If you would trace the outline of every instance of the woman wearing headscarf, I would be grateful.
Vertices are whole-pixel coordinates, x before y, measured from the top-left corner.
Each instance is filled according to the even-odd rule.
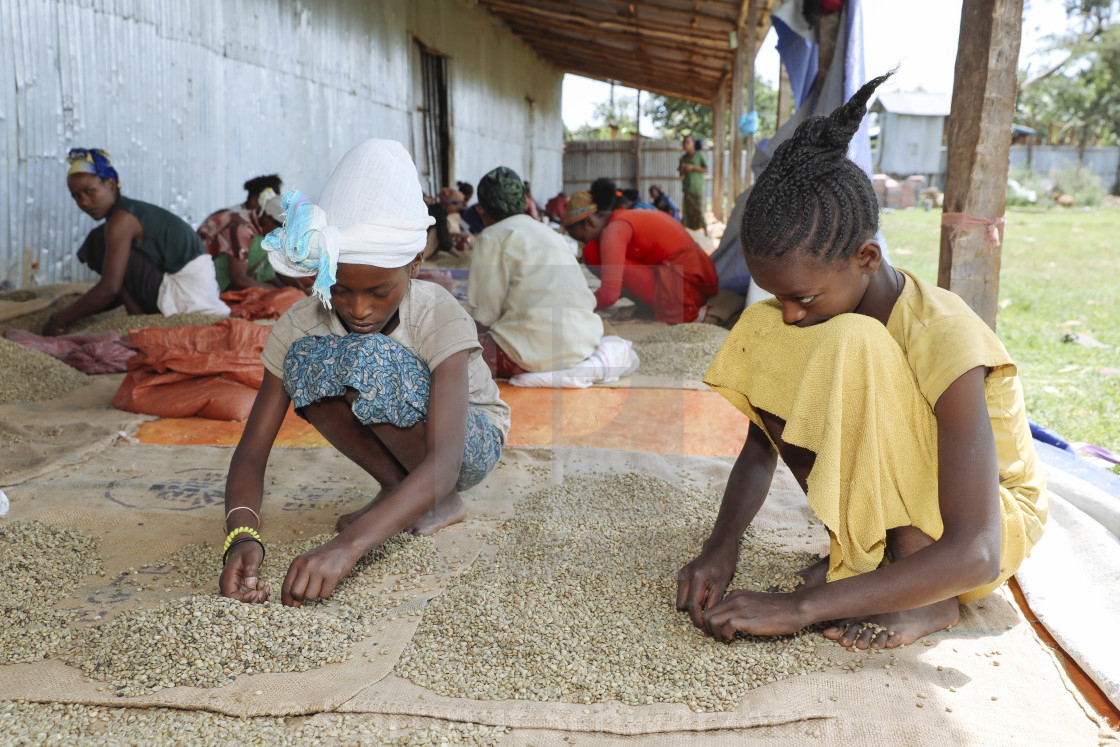
[[[649,187],[649,192],[651,199],[651,204],[656,208],[670,215],[676,220],[680,221],[680,211],[675,203],[663,190],[660,186],[655,184]]]
[[[653,310],[657,320],[672,324],[702,320],[707,310],[707,301],[718,292],[718,276],[713,262],[681,224],[662,211],[615,209],[598,206],[589,191],[581,191],[571,196],[564,223],[569,235],[584,243],[583,258],[591,268],[599,270],[602,284],[595,294],[597,311],[613,305],[623,293]]]
[[[280,195],[281,183],[278,174],[252,178],[243,185],[249,191],[245,203],[213,212],[199,227],[197,232],[213,261],[220,290],[240,290],[252,287],[275,288],[283,285],[306,287],[293,278],[277,274],[266,258],[266,253],[260,244],[264,236],[282,224],[283,214]]]
[[[484,357],[494,377],[511,377],[526,372],[544,372],[568,369],[594,353],[603,335],[603,320],[594,313],[595,299],[572,252],[558,233],[525,213],[526,198],[525,185],[513,169],[499,167],[484,175],[478,186],[478,211],[486,227],[475,239],[467,292],[467,308],[479,327]]]
[[[78,258],[101,276],[97,283],[74,303],[51,316],[44,325],[43,334],[49,336],[64,334],[79,319],[122,304],[130,314],[156,314],[196,313],[229,314],[229,309],[220,300],[213,265],[198,236],[187,223],[163,208],[121,195],[119,176],[104,150],[75,148],[68,153],[67,186],[78,207],[93,219],[106,221],[90,232],[78,253]]]
[[[261,520],[265,470],[271,448],[290,406],[375,481],[380,491],[360,510],[339,517],[335,538],[293,560],[281,587],[280,602],[293,606],[328,597],[364,554],[404,530],[427,535],[462,519],[467,512],[459,493],[481,482],[497,463],[510,425],[510,414],[483,360],[474,323],[455,298],[439,285],[415,279],[432,220],[425,207],[418,175],[408,152],[396,141],[369,140],[351,149],[333,171],[316,205],[297,189],[284,195],[285,226],[267,236],[264,245],[276,270],[289,276],[314,276],[313,296],[292,306],[275,324],[261,356],[266,371],[243,435],[231,462],[225,493],[226,537],[219,585],[222,595],[252,603],[265,602],[271,591],[258,580],[264,550]]]

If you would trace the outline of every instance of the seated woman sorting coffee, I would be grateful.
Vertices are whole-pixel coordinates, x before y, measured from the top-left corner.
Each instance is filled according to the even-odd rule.
[[[188,224],[163,208],[122,196],[118,175],[104,150],[75,148],[69,152],[68,188],[79,208],[95,220],[106,220],[90,232],[78,253],[78,258],[101,276],[97,283],[73,304],[51,316],[41,332],[49,337],[65,334],[73,323],[84,317],[121,305],[131,314],[205,313],[227,315],[230,309],[220,301],[212,260],[206,253],[198,236]]]
[[[597,310],[606,308],[617,302],[623,293],[653,310],[658,320],[672,324],[703,320],[707,310],[707,300],[718,292],[718,276],[713,262],[681,224],[665,213],[657,210],[615,209],[596,204],[590,192],[580,191],[571,197],[563,223],[571,236],[584,244],[583,260],[600,274],[602,284],[596,294]]]
[[[478,186],[478,211],[486,227],[476,238],[468,283],[467,309],[478,325],[484,358],[495,377],[512,377],[527,372],[549,372],[571,368],[595,352],[605,331],[600,317],[594,313],[595,299],[572,252],[558,233],[525,213],[526,192],[524,183],[512,169],[499,167],[484,175]]]

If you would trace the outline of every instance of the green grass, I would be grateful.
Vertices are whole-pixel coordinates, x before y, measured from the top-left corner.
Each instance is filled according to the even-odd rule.
[[[1120,454],[1120,338],[1120,207],[1113,205],[1085,212],[1078,210],[1008,211],[1000,277],[997,333],[1018,366],[1030,420],[1050,428],[1070,441],[1093,442]],[[905,268],[936,284],[940,242],[939,211],[907,210],[883,214],[883,230],[892,264]],[[1093,348],[1062,341],[1067,332],[1084,332],[1110,348]]]

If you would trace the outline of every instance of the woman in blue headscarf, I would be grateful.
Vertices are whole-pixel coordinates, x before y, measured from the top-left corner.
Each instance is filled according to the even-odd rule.
[[[73,198],[80,209],[95,220],[105,222],[90,232],[78,253],[78,258],[101,276],[97,283],[74,303],[51,316],[44,325],[43,334],[50,336],[65,334],[74,321],[122,304],[130,314],[155,314],[197,313],[228,314],[229,310],[220,300],[212,262],[196,232],[181,219],[160,207],[121,195],[119,176],[104,150],[75,148],[69,152],[67,184]]]

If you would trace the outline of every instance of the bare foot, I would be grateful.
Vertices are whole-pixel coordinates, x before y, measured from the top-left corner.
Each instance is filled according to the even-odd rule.
[[[358,510],[347,514],[341,515],[336,522],[336,532],[341,532],[371,509],[378,503],[390,495],[392,489],[381,489],[370,502]]]
[[[836,622],[822,631],[822,635],[846,648],[854,646],[860,650],[892,648],[912,643],[928,634],[950,627],[959,620],[959,604],[954,597],[927,606],[895,613],[852,618]]]
[[[466,515],[466,508],[456,490],[441,498],[431,510],[418,519],[409,530],[412,534],[423,536],[431,535],[443,528],[463,520]]]
[[[798,575],[802,578],[802,582],[794,588],[796,590],[803,590],[825,585],[830,562],[829,556],[824,556],[814,564],[798,572]]]

